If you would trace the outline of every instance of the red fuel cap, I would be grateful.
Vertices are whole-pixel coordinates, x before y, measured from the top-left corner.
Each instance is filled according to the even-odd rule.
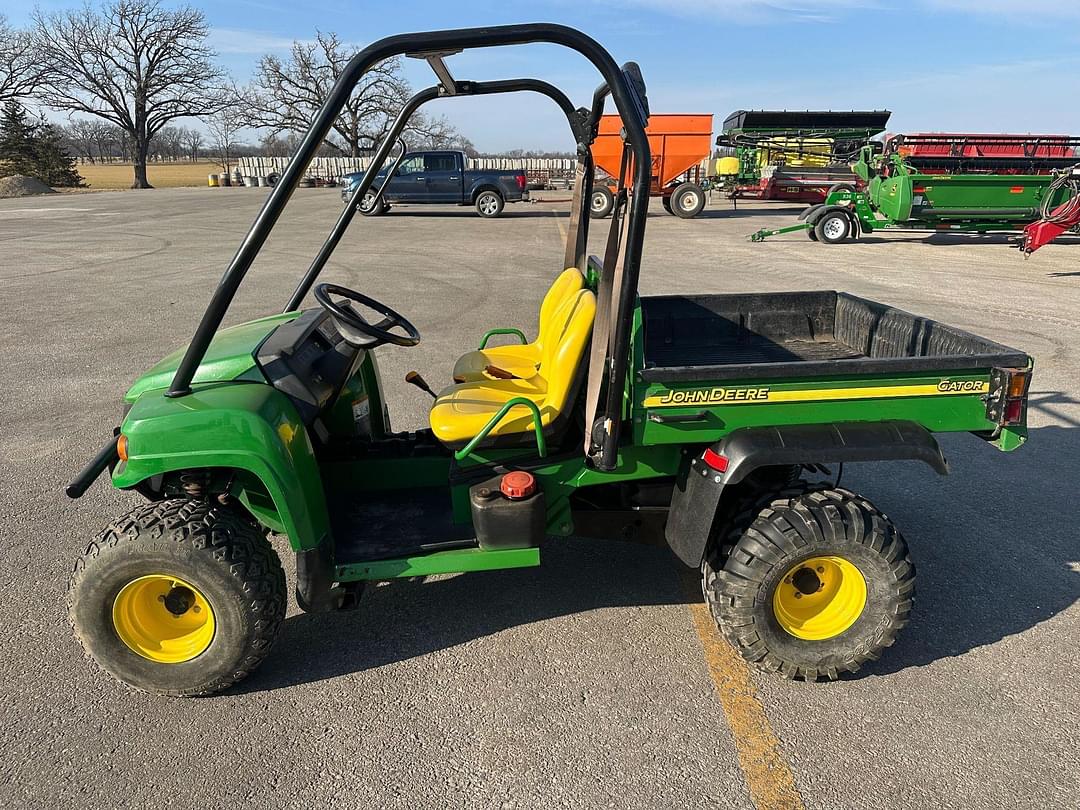
[[[500,488],[503,495],[510,499],[522,499],[528,497],[536,491],[536,482],[533,475],[524,471],[515,471],[505,474],[502,478]]]

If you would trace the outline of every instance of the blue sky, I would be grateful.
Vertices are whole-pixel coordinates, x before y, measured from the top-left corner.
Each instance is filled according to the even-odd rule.
[[[358,47],[380,37],[405,31],[551,20],[577,27],[601,41],[619,62],[633,59],[642,66],[654,112],[712,112],[717,130],[726,114],[739,108],[888,108],[894,112],[890,131],[1080,132],[1080,0],[553,0],[350,2],[261,0],[197,1],[214,30],[212,39],[222,61],[238,80],[245,81],[261,53],[286,51],[291,40],[311,38],[316,30],[335,31]],[[426,108],[451,120],[482,150],[570,148],[568,129],[551,103],[537,96],[442,100]],[[467,53],[448,61],[458,78],[486,79],[534,76],[562,86],[576,104],[586,104],[599,77],[583,59],[563,49],[536,45]],[[14,25],[26,21],[35,3],[4,0],[4,11]],[[408,75],[417,89],[433,82],[426,65],[409,60]],[[42,9],[61,8],[75,3],[40,2]]]

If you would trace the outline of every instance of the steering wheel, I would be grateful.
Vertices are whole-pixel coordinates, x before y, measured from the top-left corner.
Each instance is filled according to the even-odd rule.
[[[371,348],[384,343],[407,347],[416,346],[422,339],[416,327],[403,316],[372,298],[339,285],[322,283],[314,288],[314,298],[335,320],[345,340],[356,347]],[[352,307],[350,303],[357,303],[384,317],[376,323],[371,323]],[[342,304],[330,297],[338,296],[349,302]],[[401,329],[405,334],[394,334],[393,329]],[[367,336],[366,340],[359,335]]]

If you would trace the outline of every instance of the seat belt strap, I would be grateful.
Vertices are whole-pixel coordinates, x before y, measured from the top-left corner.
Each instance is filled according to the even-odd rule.
[[[574,188],[571,202],[569,223],[567,233],[563,269],[575,267],[584,272],[585,245],[579,244],[581,227],[582,198],[584,193],[585,179],[585,161],[579,159],[576,166]]]

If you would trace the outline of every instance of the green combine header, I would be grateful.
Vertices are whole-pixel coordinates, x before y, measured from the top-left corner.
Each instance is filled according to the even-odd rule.
[[[893,137],[880,155],[871,147],[863,147],[851,168],[865,190],[834,189],[823,204],[812,206],[800,214],[800,223],[785,228],[760,230],[749,237],[753,242],[780,234],[805,231],[812,240],[832,244],[876,230],[892,229],[967,232],[1020,231],[1046,208],[1061,205],[1072,196],[1071,186],[1055,183],[1056,173],[1076,162],[1080,139],[1067,136],[991,136],[939,134]]]

